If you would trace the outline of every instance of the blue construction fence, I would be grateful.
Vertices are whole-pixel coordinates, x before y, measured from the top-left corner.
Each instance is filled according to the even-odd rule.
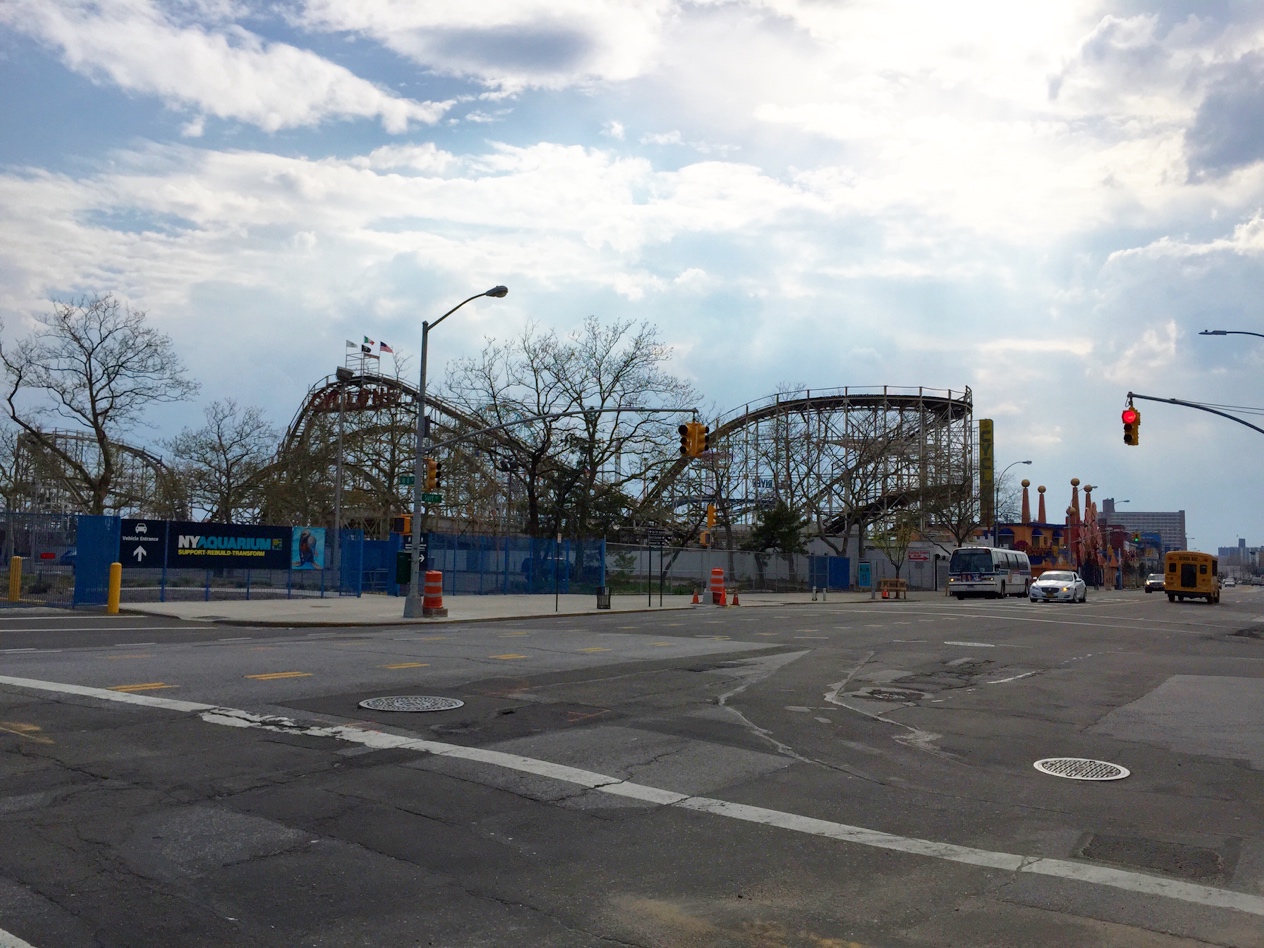
[[[431,532],[426,535],[427,558],[425,568],[443,572],[443,593],[453,595],[517,594],[594,593],[605,575],[606,544],[604,539],[582,540],[557,540],[519,536],[502,537]],[[405,549],[403,537],[395,533],[387,540],[366,540],[363,545],[362,590],[398,595],[406,594],[407,586],[398,582],[398,562]]]
[[[282,570],[219,568],[176,569],[165,566],[123,569],[122,602],[152,602],[341,596],[360,596],[363,590],[365,537],[362,530],[342,530],[339,536],[341,568]],[[120,518],[111,516],[78,515],[76,562],[73,567],[73,605],[103,605],[107,602],[110,564],[119,560]]]

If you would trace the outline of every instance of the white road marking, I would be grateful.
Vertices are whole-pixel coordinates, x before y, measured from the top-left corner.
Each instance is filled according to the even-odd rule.
[[[976,642],[954,641],[945,641],[943,644],[951,646],[968,647],[995,647],[994,644]]]
[[[152,625],[127,627],[107,625],[99,625],[101,626],[78,627],[32,628],[28,629],[8,628],[3,631],[7,633],[36,632],[44,633],[57,632],[122,631],[173,631],[194,629],[199,631],[198,627],[189,625],[173,626],[156,626]]]
[[[4,930],[0,929],[0,948],[34,948],[34,946]]]
[[[658,804],[865,846],[1009,872],[1037,874],[1238,911],[1264,917],[1264,897],[1135,872],[1063,860],[986,850],[905,836],[770,809],[670,791],[587,770],[485,748],[461,746],[345,726],[301,726],[289,718],[256,715],[236,709],[55,682],[0,676],[0,684],[23,688],[198,714],[207,723],[342,740],[375,749],[405,749],[480,763],[578,785],[602,793]],[[0,940],[0,948],[31,948],[18,940],[10,946]]]
[[[1026,673],[1002,679],[985,681],[984,684],[993,684],[1006,683],[1030,677],[1040,673],[1037,671],[1032,671]]]

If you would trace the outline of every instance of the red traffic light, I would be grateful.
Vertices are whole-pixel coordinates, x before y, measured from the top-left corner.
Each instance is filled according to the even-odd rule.
[[[1131,407],[1124,409],[1121,416],[1124,424],[1129,425],[1136,424],[1139,419],[1139,412],[1135,409]]]

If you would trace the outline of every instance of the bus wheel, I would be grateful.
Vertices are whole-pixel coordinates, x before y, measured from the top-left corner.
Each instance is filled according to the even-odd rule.
[[[1174,603],[1176,600],[1175,594],[1171,593],[1167,593],[1167,597],[1170,603]]]
[[[956,597],[958,601],[963,601],[965,597],[964,594],[959,593],[954,595]]]

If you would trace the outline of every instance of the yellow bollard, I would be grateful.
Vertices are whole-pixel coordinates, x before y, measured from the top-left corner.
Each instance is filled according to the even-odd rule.
[[[121,563],[115,562],[110,565],[109,582],[107,604],[107,614],[118,614],[120,606],[122,568]]]
[[[20,601],[22,573],[22,558],[19,556],[13,556],[10,561],[8,601],[15,603]]]

